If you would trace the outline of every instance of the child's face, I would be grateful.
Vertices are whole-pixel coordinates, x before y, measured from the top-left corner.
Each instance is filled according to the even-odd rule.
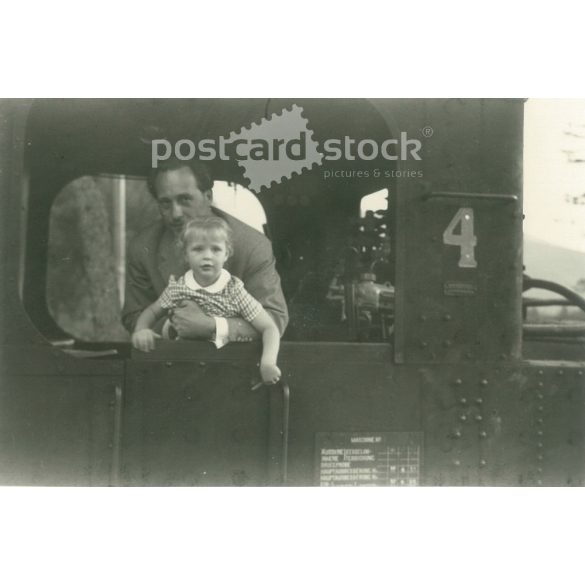
[[[185,250],[187,261],[197,282],[203,286],[208,286],[212,284],[217,280],[228,257],[228,251],[225,236],[221,233],[212,233],[200,232],[192,235],[188,242]]]

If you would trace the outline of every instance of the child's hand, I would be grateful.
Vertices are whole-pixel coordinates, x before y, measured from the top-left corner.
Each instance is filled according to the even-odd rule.
[[[267,363],[261,362],[260,369],[262,379],[265,384],[274,384],[280,380],[281,375],[281,371],[275,363]]]
[[[135,332],[132,336],[132,343],[135,348],[145,352],[152,351],[155,347],[155,339],[162,337],[150,329],[143,329]]]

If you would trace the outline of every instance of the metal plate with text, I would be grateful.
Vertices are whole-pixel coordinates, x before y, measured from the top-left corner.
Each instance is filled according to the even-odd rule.
[[[358,433],[334,432],[334,433],[316,433],[316,484],[322,486],[419,486],[422,458],[422,434],[417,432],[386,432]]]

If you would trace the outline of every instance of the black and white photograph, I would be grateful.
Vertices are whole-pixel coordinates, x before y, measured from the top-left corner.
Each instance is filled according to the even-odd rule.
[[[4,485],[125,486],[582,486],[584,482],[585,293],[585,102],[577,100],[471,99],[45,99],[2,102],[3,318],[1,481]]]
[[[60,0],[50,3],[10,3],[2,9],[0,117],[0,489],[0,581],[11,584],[222,584],[527,583],[534,585],[578,581],[582,572],[585,470],[585,97],[582,90],[581,12],[571,0],[529,7],[510,2],[316,3],[114,3],[81,6]]]

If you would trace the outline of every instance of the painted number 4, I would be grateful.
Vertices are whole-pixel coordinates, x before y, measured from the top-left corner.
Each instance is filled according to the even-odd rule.
[[[458,266],[462,268],[477,268],[474,250],[478,240],[474,234],[474,213],[472,208],[460,208],[454,216],[443,234],[443,243],[447,245],[451,245],[460,247],[460,257]],[[459,225],[459,233],[454,233]]]

